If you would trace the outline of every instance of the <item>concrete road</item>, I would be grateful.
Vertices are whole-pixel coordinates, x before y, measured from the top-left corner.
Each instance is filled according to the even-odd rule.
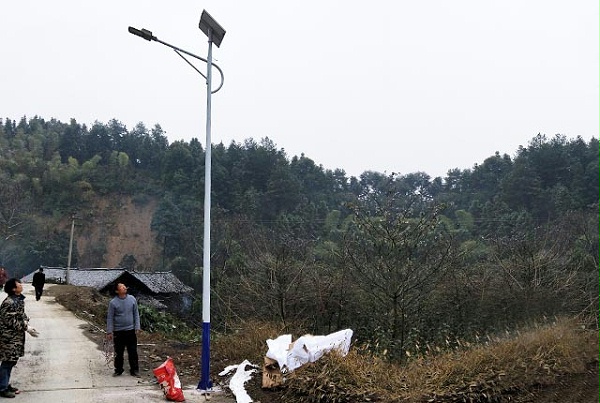
[[[79,319],[55,301],[54,297],[44,296],[37,302],[31,284],[24,284],[25,308],[30,320],[30,325],[41,333],[37,339],[27,334],[25,356],[20,359],[11,376],[11,383],[22,391],[13,399],[4,400],[22,403],[37,403],[41,402],[64,403],[82,402],[107,403],[166,402],[165,397],[151,372],[142,373],[141,379],[129,376],[127,370],[122,376],[112,377],[112,363],[107,361],[103,352],[96,344],[85,336],[86,322]],[[208,399],[195,389],[195,385],[182,385],[186,402],[204,402]],[[224,393],[212,393],[208,401],[215,403],[234,403],[234,399]],[[0,301],[5,299],[6,294],[0,292]]]

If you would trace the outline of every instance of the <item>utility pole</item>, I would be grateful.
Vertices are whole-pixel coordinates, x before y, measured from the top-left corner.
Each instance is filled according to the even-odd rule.
[[[73,242],[74,230],[75,214],[72,214],[71,218],[72,220],[71,226],[70,239],[68,257],[67,267],[66,278],[66,284],[70,284],[70,272],[71,264],[72,252]]]

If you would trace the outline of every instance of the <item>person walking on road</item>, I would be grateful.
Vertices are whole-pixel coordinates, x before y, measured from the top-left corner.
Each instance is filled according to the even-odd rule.
[[[39,301],[42,295],[44,286],[45,284],[45,274],[43,273],[43,269],[41,266],[38,271],[33,276],[32,284],[35,289],[35,293],[36,301]]]
[[[28,326],[29,319],[26,314],[24,302],[25,296],[22,295],[23,287],[20,281],[15,278],[10,278],[4,285],[4,290],[8,295],[0,305],[0,397],[13,398],[20,392],[17,388],[12,387],[10,383],[11,372],[20,357],[24,356],[25,346],[25,331],[37,338],[38,334],[36,330]]]
[[[107,338],[114,341],[114,372],[113,376],[120,376],[124,371],[124,350],[127,349],[130,372],[132,376],[139,377],[139,368],[137,348],[137,334],[140,330],[140,320],[138,307],[136,298],[127,294],[127,287],[122,283],[118,283],[116,287],[116,296],[110,301],[107,314]]]

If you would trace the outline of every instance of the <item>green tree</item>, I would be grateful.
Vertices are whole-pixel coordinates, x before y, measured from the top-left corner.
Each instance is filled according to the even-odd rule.
[[[355,225],[349,227],[345,240],[343,260],[363,291],[361,301],[378,314],[365,320],[374,321],[372,328],[382,329],[385,347],[391,350],[391,358],[402,359],[409,330],[417,323],[417,314],[444,274],[452,265],[453,247],[452,240],[449,235],[439,223],[440,206],[434,204],[424,205],[418,195],[406,196],[403,186],[398,189],[394,187],[398,183],[391,181],[386,191],[368,194],[357,205],[352,207]]]

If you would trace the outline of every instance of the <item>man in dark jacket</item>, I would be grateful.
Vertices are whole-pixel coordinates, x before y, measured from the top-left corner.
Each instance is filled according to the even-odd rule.
[[[38,271],[33,275],[33,279],[32,284],[35,289],[35,292],[36,300],[39,301],[42,295],[44,286],[45,284],[45,274],[43,273],[43,269],[41,266]]]

